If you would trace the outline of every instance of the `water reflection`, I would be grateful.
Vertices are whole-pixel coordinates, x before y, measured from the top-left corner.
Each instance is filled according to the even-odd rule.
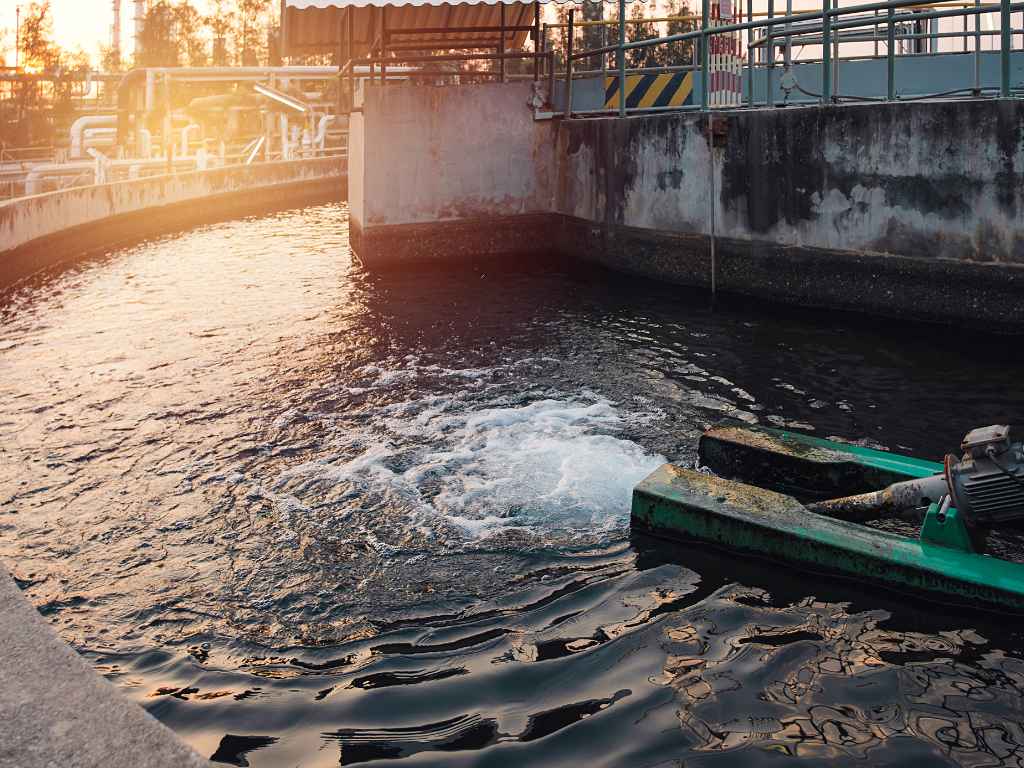
[[[700,292],[625,280],[553,260],[370,276],[350,259],[343,207],[330,206],[208,226],[50,273],[0,295],[0,554],[41,611],[114,682],[208,756],[226,765],[320,766],[401,760],[423,765],[760,765],[783,759],[1012,766],[1020,759],[1020,623],[951,610],[706,551],[629,538],[630,486],[664,458],[691,463],[699,431],[720,416],[792,426],[935,457],[954,445],[971,425],[1024,416],[1024,404],[1012,397],[1024,367],[1005,342],[946,343],[940,360],[932,352],[933,329],[894,328],[835,317],[724,305],[712,313]]]

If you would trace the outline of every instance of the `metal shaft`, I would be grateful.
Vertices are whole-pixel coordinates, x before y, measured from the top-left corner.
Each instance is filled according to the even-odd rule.
[[[806,506],[809,511],[829,517],[855,522],[860,522],[887,517],[896,517],[938,500],[949,493],[945,475],[936,475],[931,477],[897,483],[882,490],[815,503]]]

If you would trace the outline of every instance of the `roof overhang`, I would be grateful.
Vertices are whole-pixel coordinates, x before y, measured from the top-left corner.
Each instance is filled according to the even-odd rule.
[[[420,51],[476,48],[494,50],[501,44],[500,28],[504,16],[506,50],[520,50],[530,34],[526,28],[534,24],[534,6],[574,0],[473,0],[469,2],[455,3],[433,0],[281,0],[282,55],[335,54],[342,60],[365,57],[378,40],[382,29],[387,29],[388,51]],[[348,48],[350,24],[352,46]]]

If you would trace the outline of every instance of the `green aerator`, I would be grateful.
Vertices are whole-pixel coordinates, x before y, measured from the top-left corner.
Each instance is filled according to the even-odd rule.
[[[917,592],[946,601],[1024,612],[1024,565],[985,554],[987,535],[994,528],[1024,520],[1024,446],[1019,431],[1003,425],[972,430],[962,441],[962,455],[937,463],[787,431],[745,426],[714,427],[700,438],[700,464],[715,474],[665,464],[636,486],[633,493],[632,522],[635,528],[658,536],[708,542],[743,553]],[[862,525],[866,521],[893,516],[921,522],[919,537],[904,536]]]

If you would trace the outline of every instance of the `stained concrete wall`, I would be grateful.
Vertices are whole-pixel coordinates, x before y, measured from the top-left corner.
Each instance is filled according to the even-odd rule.
[[[87,248],[90,243],[107,247],[133,234],[143,234],[162,226],[179,225],[283,198],[334,194],[339,198],[345,195],[345,158],[322,158],[235,166],[68,189],[0,202],[0,285]]]
[[[724,146],[715,150],[716,233],[725,237],[797,247],[1024,265],[1024,100],[1004,100],[791,108],[724,113]],[[622,120],[608,119],[563,122],[559,128],[559,154],[562,164],[558,211],[586,220],[671,233],[710,235],[711,156],[706,135],[707,117],[676,114]]]
[[[467,222],[550,213],[554,207],[555,147],[550,124],[535,123],[531,105],[532,83],[516,83],[499,86],[473,85],[456,88],[419,87],[411,84],[366,88],[362,115],[356,115],[350,127],[350,224],[356,249],[360,249],[362,235],[382,226],[404,226],[402,238],[415,245],[416,225],[432,225],[439,222]],[[378,244],[378,249],[402,246],[400,242],[389,240],[389,245]]]
[[[471,257],[540,249],[557,250],[622,270],[696,286],[711,285],[710,235],[715,221],[715,282],[720,290],[802,304],[1024,330],[1024,100],[982,100],[743,110],[720,113],[715,149],[708,142],[708,115],[685,113],[562,121],[533,121],[529,83],[458,88],[394,88],[372,94],[364,108],[365,130],[352,138],[364,153],[363,187],[352,205],[362,211],[352,245],[365,264],[382,266],[413,258]]]

